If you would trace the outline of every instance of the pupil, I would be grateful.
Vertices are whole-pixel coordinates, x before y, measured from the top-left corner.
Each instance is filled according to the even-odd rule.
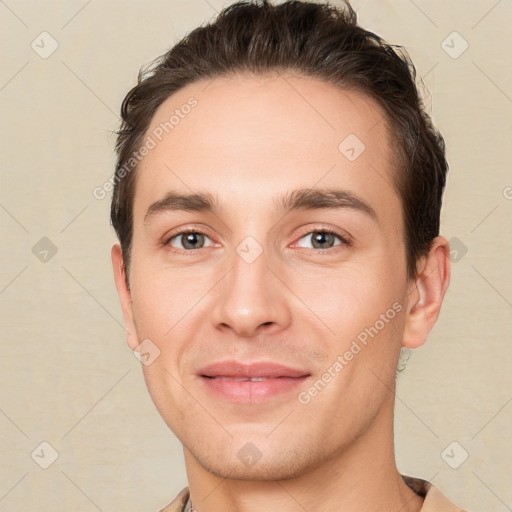
[[[191,248],[195,248],[194,245],[198,243],[198,240],[204,235],[197,233],[190,233],[185,236],[186,243],[185,241],[184,247]]]
[[[314,238],[316,244],[320,245],[324,245],[328,240],[331,235],[328,233],[318,232],[316,236]]]

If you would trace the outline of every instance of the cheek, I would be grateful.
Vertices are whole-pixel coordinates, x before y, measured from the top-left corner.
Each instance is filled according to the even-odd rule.
[[[338,276],[332,275],[330,279],[324,281],[329,283],[315,302],[314,294],[310,294],[309,303],[312,310],[321,311],[318,315],[330,329],[330,335],[319,337],[325,340],[324,350],[328,355],[328,367],[338,361],[343,368],[331,389],[332,396],[328,392],[324,398],[347,394],[346,389],[352,390],[346,399],[350,402],[359,403],[369,403],[376,392],[374,399],[378,401],[383,399],[387,392],[383,382],[390,387],[393,382],[403,334],[404,320],[404,310],[402,284],[389,267],[386,278],[380,278],[381,270],[376,266],[367,265],[363,268],[354,268]]]
[[[172,430],[179,430],[183,419],[183,414],[190,406],[181,384],[182,378],[180,368],[188,345],[192,335],[188,322],[194,317],[196,297],[201,291],[188,288],[184,289],[185,281],[174,273],[159,270],[158,272],[139,272],[132,285],[133,310],[137,334],[140,341],[150,339],[154,360],[149,364],[142,364],[143,375],[151,398],[163,419]]]
[[[292,286],[314,317],[316,323],[321,327],[329,327],[330,338],[338,341],[338,349],[356,337],[367,328],[378,322],[378,327],[382,326],[380,316],[385,315],[386,326],[393,321],[400,306],[392,307],[396,302],[400,303],[402,295],[400,282],[392,274],[392,269],[388,268],[386,272],[373,265],[364,265],[341,268],[327,273],[302,273]]]
[[[133,309],[137,322],[139,334],[148,337],[153,336],[157,339],[172,337],[176,331],[181,328],[182,320],[188,320],[193,317],[196,309],[200,309],[201,299],[211,287],[209,277],[195,272],[187,272],[155,266],[155,270],[143,270],[135,273],[132,288]]]
[[[177,397],[182,391],[177,383],[184,378],[183,372],[189,367],[191,353],[197,345],[198,334],[204,326],[208,313],[205,309],[208,304],[207,295],[213,286],[210,282],[214,277],[196,272],[186,272],[158,267],[157,271],[147,269],[137,272],[132,288],[133,311],[137,333],[139,340],[150,339],[158,356],[151,365],[142,366],[147,385],[159,410],[164,404],[164,394]],[[162,397],[162,405],[158,405],[159,397]]]

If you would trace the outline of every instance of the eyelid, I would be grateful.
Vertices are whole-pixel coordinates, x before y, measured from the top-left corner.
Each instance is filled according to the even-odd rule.
[[[298,241],[308,235],[318,232],[332,234],[338,237],[341,241],[341,243],[328,249],[320,249],[312,248],[313,251],[322,251],[333,250],[337,247],[342,246],[352,246],[352,239],[350,235],[334,228],[325,226],[318,226],[313,227],[305,228],[296,240],[298,240],[291,245],[293,247],[297,246]],[[183,226],[172,231],[164,236],[163,245],[172,247],[172,250],[174,250],[191,253],[207,247],[203,247],[198,249],[182,249],[170,246],[170,244],[171,240],[181,235],[188,233],[197,233],[202,234],[211,239],[212,237],[208,234],[207,230],[191,225],[187,226]],[[209,247],[217,245],[213,240],[211,245]],[[308,248],[298,247],[301,249],[310,249]]]
[[[310,250],[319,251],[334,250],[335,247],[344,246],[351,246],[353,242],[352,238],[349,234],[345,232],[331,227],[325,226],[317,226],[312,228],[310,227],[305,229],[302,233],[297,239],[292,246],[296,246],[297,242],[301,239],[310,234],[319,232],[324,233],[332,234],[336,236],[341,240],[342,243],[327,249],[317,249],[313,248]],[[302,249],[310,249],[306,248],[300,247]]]
[[[162,245],[166,246],[170,246],[171,240],[181,235],[188,233],[197,233],[202,234],[212,239],[207,230],[192,225],[187,226],[182,226],[166,234],[163,238]],[[195,250],[185,250],[177,248],[171,246],[173,250],[184,251],[188,252],[192,252]],[[212,245],[216,244],[212,241]]]

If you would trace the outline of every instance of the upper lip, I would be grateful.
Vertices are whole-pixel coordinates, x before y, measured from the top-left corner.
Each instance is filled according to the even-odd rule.
[[[199,370],[198,374],[202,376],[211,377],[233,377],[238,378],[242,377],[253,378],[274,378],[283,377],[296,378],[310,375],[308,372],[300,369],[288,367],[277,363],[269,362],[252,362],[220,361],[206,366]]]

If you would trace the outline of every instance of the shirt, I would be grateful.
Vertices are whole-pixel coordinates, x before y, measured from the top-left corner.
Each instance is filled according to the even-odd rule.
[[[411,489],[425,499],[420,512],[467,512],[453,504],[441,493],[439,489],[429,482],[422,479],[401,475],[405,482]],[[194,512],[191,504],[188,487],[185,487],[171,503],[159,512]]]

